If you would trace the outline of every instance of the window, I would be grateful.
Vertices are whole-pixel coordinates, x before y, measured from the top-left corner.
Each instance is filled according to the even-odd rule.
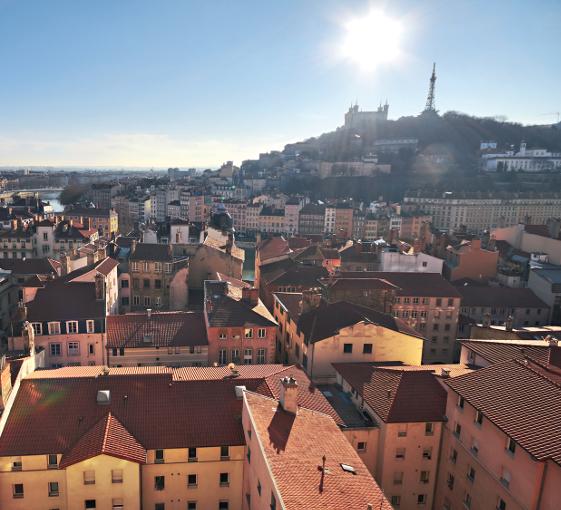
[[[13,484],[12,488],[13,498],[23,498],[24,496],[24,485],[21,483],[16,483],[18,484]]]
[[[164,463],[164,450],[160,450],[155,450],[155,463]]]
[[[190,488],[196,488],[198,484],[197,478],[197,474],[188,474],[187,477],[187,486]]]
[[[224,332],[220,332],[219,335],[219,339],[222,340],[226,340],[227,338],[227,334]]]
[[[391,498],[391,504],[395,507],[399,507],[401,502],[401,497],[398,495],[392,495]]]
[[[465,404],[465,401],[463,397],[459,396],[457,402],[457,407],[463,409]]]
[[[133,297],[133,305],[140,305],[140,296],[136,295],[134,296]]]
[[[419,494],[417,497],[417,504],[420,505],[425,505],[427,501],[427,495],[425,494]]]
[[[248,349],[244,349],[244,361],[243,359],[244,364],[251,364],[253,359],[252,350],[251,348],[246,348]]]
[[[436,301],[436,305],[437,307],[441,307],[442,305],[442,300],[441,298],[437,298]]]
[[[121,469],[113,469],[111,472],[112,479],[112,483],[123,483],[123,470]]]
[[[457,455],[458,457],[457,450],[453,448],[452,447],[450,454],[450,459],[451,463],[455,464],[457,460]]]
[[[86,320],[86,332],[91,334],[95,332],[95,321],[93,320]]]
[[[258,338],[265,338],[266,336],[266,329],[264,328],[259,328],[258,331]]]
[[[162,270],[162,266],[161,262],[155,262],[154,265],[154,271],[157,272],[161,272]]]
[[[124,509],[124,505],[123,500],[122,498],[112,498],[112,510],[122,510]]]
[[[188,449],[188,461],[191,462],[197,462],[198,458],[197,457],[197,448],[192,447]]]
[[[58,459],[55,453],[50,453],[47,457],[47,469],[58,469]]]
[[[155,490],[161,491],[165,489],[165,476],[160,476],[162,475],[158,476],[155,476],[154,479],[154,486]]]
[[[479,446],[478,442],[474,437],[472,440],[471,451],[475,457],[476,455],[477,457],[479,450]]]
[[[346,343],[343,347],[343,353],[352,353],[353,349],[353,345],[351,344]]]
[[[258,349],[257,350],[257,356],[256,363],[259,364],[265,364],[266,360],[266,349],[262,348]]]
[[[221,446],[220,449],[220,456],[221,460],[228,460],[229,458],[229,446]]]
[[[428,436],[432,436],[434,433],[434,424],[431,422],[427,422],[425,425],[425,435]]]
[[[507,440],[507,444],[506,449],[508,453],[513,455],[514,454],[516,449],[516,445],[515,441],[511,438],[509,437]]]
[[[239,349],[232,349],[231,352],[231,361],[234,363],[239,363],[240,361],[240,353]]]
[[[228,487],[229,485],[229,473],[220,473],[219,478],[219,483],[221,487]]]
[[[448,306],[451,307],[454,305],[454,301],[453,298],[448,298]]]
[[[89,343],[88,346],[88,355],[90,355],[90,356],[95,354],[95,345],[93,343]]]
[[[271,510],[276,510],[276,499],[273,493],[271,493],[271,501],[270,506]]]
[[[406,437],[407,435],[407,424],[400,424],[398,425],[398,429],[397,436],[400,437]]]
[[[122,297],[121,300],[121,305],[124,306],[128,306],[130,301],[129,302],[129,297]]]
[[[61,356],[61,344],[59,343],[52,343],[50,344],[49,345],[50,355],[53,356]]]
[[[144,299],[144,306],[150,306],[151,304],[151,298],[149,296],[145,296]]]
[[[503,466],[502,473],[500,479],[501,483],[507,488],[509,487],[511,479],[511,475],[509,471],[505,468]]]
[[[85,509],[95,509],[96,507],[96,500],[94,499],[87,499],[89,500],[85,500]]]
[[[222,365],[227,363],[227,350],[225,349],[220,349],[219,352],[219,361],[218,359],[219,364],[223,364]]]
[[[432,457],[432,448],[428,447],[430,448],[424,448],[422,454],[423,459],[425,459],[430,460]]]
[[[244,334],[245,338],[253,338],[253,329],[251,328],[246,328]]]
[[[49,322],[48,325],[48,329],[49,335],[60,335],[60,323],[58,322]]]
[[[357,445],[357,451],[360,452],[366,452],[367,443],[365,442],[358,442]]]
[[[187,510],[197,510],[197,502],[195,501],[189,501],[187,504]]]
[[[474,469],[472,466],[468,466],[467,477],[468,480],[472,482],[475,480],[475,474],[476,474]]]
[[[58,482],[49,482],[48,485],[48,496],[50,497],[54,497],[59,496],[59,486]]]
[[[67,329],[67,334],[74,334],[78,333],[78,322],[76,321],[67,321],[66,325]]]
[[[447,480],[447,485],[450,490],[453,490],[454,486],[455,478],[453,474],[452,473],[448,473]]]
[[[258,479],[257,488],[258,494],[261,495],[262,487],[259,480]]]
[[[80,353],[80,348],[79,342],[71,341],[72,342],[68,342],[68,355],[71,356],[78,356]]]
[[[42,324],[37,322],[33,322],[35,323],[32,323],[32,327],[36,336],[41,335],[42,335]]]
[[[405,459],[406,452],[405,448],[397,448],[396,450],[395,457],[396,459],[400,459],[401,460]]]
[[[251,450],[248,446],[247,450],[247,454],[246,455],[248,462],[249,463],[251,463]],[[248,431],[249,438],[250,437],[251,437],[249,433],[251,431]]]
[[[95,484],[95,471],[93,470],[87,470],[83,472],[83,481],[85,485],[91,485]]]
[[[161,289],[162,287],[162,283],[160,279],[155,279],[154,282],[155,289]]]
[[[165,503],[156,503],[154,507],[154,510],[165,510]]]
[[[229,510],[229,502],[223,500],[219,502],[218,509],[221,510]]]
[[[121,288],[129,288],[129,280],[127,280],[123,279],[121,282]]]
[[[507,506],[505,501],[501,498],[499,496],[497,503],[497,510],[506,510]]]
[[[166,263],[165,266],[165,272],[167,273],[171,273],[172,271],[172,264],[170,263]]]
[[[403,483],[404,474],[402,471],[398,471],[393,473],[393,484],[396,485],[402,485]]]
[[[372,344],[363,344],[363,354],[372,354]]]
[[[471,508],[471,503],[472,499],[470,494],[467,491],[464,496],[464,504],[466,508]]]

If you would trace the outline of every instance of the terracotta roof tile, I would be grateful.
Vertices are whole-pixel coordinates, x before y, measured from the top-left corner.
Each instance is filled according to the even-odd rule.
[[[538,460],[551,459],[561,466],[561,435],[557,434],[561,413],[561,370],[554,367],[549,369],[530,360],[512,360],[494,364],[466,375],[447,380],[446,384],[477,409],[507,435]]]
[[[526,357],[530,357],[539,362],[547,362],[548,354],[548,343],[544,341],[500,341],[478,340],[463,340],[461,344],[490,363],[494,363],[517,359],[522,359]]]
[[[390,510],[391,506],[354,449],[341,432],[332,418],[324,414],[300,408],[296,415],[290,414],[281,409],[275,401],[257,394],[245,392],[244,397],[255,432],[255,436],[259,438],[259,447],[266,459],[284,508],[288,510],[304,509],[311,510],[343,509],[354,510],[365,510],[370,503],[375,510]],[[342,469],[341,463],[354,467],[355,473],[346,472]],[[324,455],[326,472],[321,470]]]
[[[208,345],[204,312],[187,312],[178,311],[174,312],[152,312],[149,318],[147,313],[133,313],[122,315],[107,316],[107,346],[111,348],[115,347],[119,348],[124,347],[130,348],[152,346],[162,347],[179,346],[195,346]]]
[[[374,363],[334,363],[333,366],[384,422],[425,422],[444,421],[446,409],[446,392],[437,380],[432,370],[422,370],[423,366],[416,370],[402,370],[398,367],[388,368],[380,366]]]
[[[62,458],[59,466],[63,468],[95,456],[103,454],[140,463],[146,462],[146,450],[113,415],[109,412],[96,423],[92,428],[83,434]]]

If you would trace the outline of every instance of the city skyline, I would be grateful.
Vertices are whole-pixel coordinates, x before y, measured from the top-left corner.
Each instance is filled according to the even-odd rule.
[[[380,101],[390,101],[390,119],[419,114],[424,105],[433,61],[437,62],[436,106],[441,112],[455,110],[478,116],[506,116],[509,120],[527,124],[556,122],[559,108],[556,90],[560,72],[552,68],[555,28],[561,18],[561,6],[547,1],[548,19],[523,2],[508,3],[508,24],[503,3],[458,2],[453,10],[439,0],[419,6],[409,1],[389,4],[366,2],[292,2],[265,7],[252,1],[234,6],[222,1],[205,5],[171,1],[157,6],[148,2],[103,2],[85,7],[62,1],[47,6],[37,2],[17,2],[0,0],[0,26],[6,38],[0,52],[6,73],[0,85],[0,166],[169,167],[216,167],[226,160],[240,161],[334,129],[342,124],[343,113],[354,100],[364,109],[374,109]],[[356,46],[347,47],[345,30],[368,18],[371,12],[383,12],[382,25],[390,36],[400,31],[388,52],[363,52],[358,60]],[[539,97],[533,93],[536,82],[540,84]],[[372,42],[383,46],[385,39],[379,37]],[[393,58],[385,59],[391,48]]]

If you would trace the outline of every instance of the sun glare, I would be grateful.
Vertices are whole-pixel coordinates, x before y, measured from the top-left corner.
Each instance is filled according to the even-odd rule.
[[[366,16],[349,20],[344,26],[345,32],[341,47],[341,56],[357,65],[363,71],[374,71],[379,65],[394,62],[400,56],[400,42],[403,29],[401,22],[388,16],[381,11],[371,10]]]

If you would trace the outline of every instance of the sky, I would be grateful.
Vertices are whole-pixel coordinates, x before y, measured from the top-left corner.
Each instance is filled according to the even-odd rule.
[[[391,118],[418,114],[424,107],[433,61],[437,65],[436,106],[442,112],[454,110],[480,116],[505,116],[508,120],[526,123],[553,123],[561,109],[561,67],[558,62],[561,3],[557,0],[522,1],[438,0],[381,2],[350,0],[284,0],[280,1],[228,0],[0,0],[0,166],[215,167],[230,159],[238,164],[263,152],[282,149],[285,144],[321,134],[342,125],[344,112],[356,100],[362,109],[373,109],[382,101],[389,100]],[[372,26],[366,26],[374,47],[348,47],[348,37],[373,12],[377,13]]]

